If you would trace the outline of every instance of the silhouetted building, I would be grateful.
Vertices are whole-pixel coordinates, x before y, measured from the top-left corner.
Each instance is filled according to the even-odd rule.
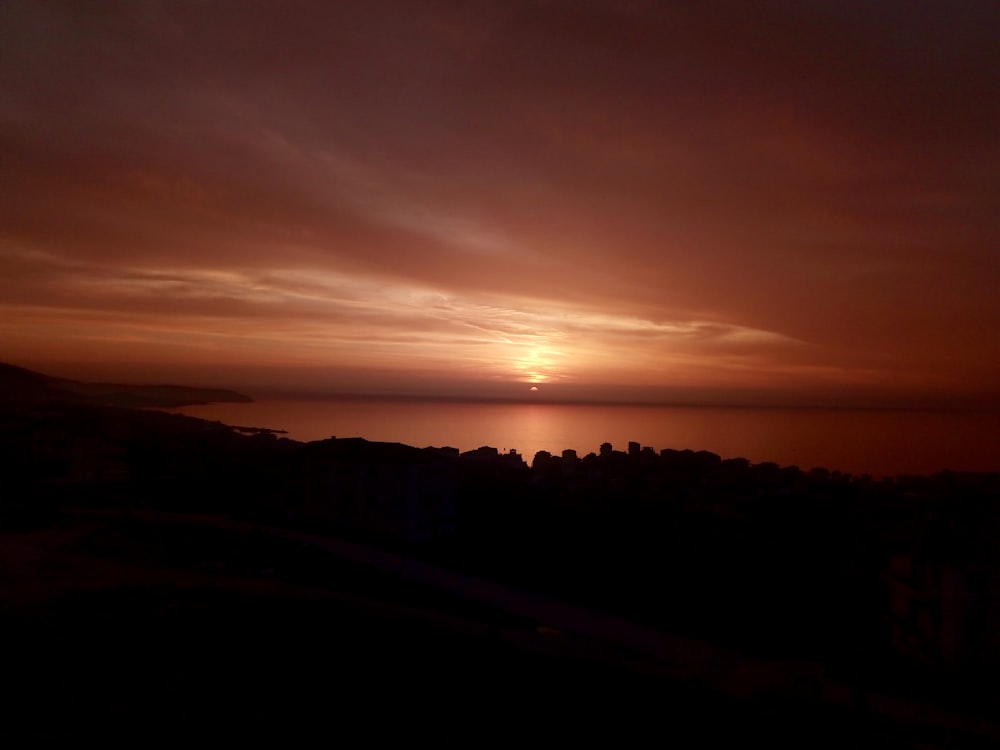
[[[474,450],[463,453],[461,457],[466,458],[492,460],[499,458],[500,454],[498,449],[490,446],[482,446]]]
[[[537,469],[542,468],[551,463],[552,459],[552,455],[547,451],[541,450],[536,452],[532,462],[532,469]]]

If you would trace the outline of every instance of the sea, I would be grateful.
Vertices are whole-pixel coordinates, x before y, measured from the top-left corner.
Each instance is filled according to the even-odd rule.
[[[623,451],[631,440],[653,448],[708,450],[726,458],[743,457],[755,463],[773,462],[806,470],[816,467],[875,477],[928,474],[944,470],[1000,472],[1000,412],[785,408],[714,407],[422,401],[329,398],[320,400],[266,399],[248,403],[223,403],[186,407],[175,411],[236,426],[285,430],[287,437],[301,441],[354,437],[417,446],[452,446],[464,452],[483,446],[521,453],[529,463],[538,450],[558,454],[572,448],[582,457],[606,442]]]

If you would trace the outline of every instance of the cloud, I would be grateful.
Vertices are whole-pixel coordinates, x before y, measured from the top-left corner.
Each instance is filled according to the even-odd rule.
[[[318,365],[458,368],[469,377],[537,376],[653,383],[692,380],[770,381],[910,377],[971,388],[998,370],[997,302],[1000,174],[1000,61],[994,53],[1000,13],[992,2],[968,2],[955,10],[891,1],[872,8],[822,2],[604,3],[218,3],[108,3],[97,9],[14,1],[0,15],[5,64],[0,70],[0,305],[58,340],[76,318],[115,330],[101,356],[128,360],[133,349],[112,350],[116,335],[175,337],[170,356],[184,359],[184,334],[224,356],[259,357],[270,348]],[[23,352],[28,322],[7,326],[0,347]]]
[[[801,345],[776,333],[709,321],[655,321],[542,299],[480,296],[317,269],[302,271],[277,268],[241,272],[192,268],[151,269],[107,266],[27,252],[19,258],[21,269],[15,282],[22,296],[5,306],[8,317],[19,321],[14,330],[33,334],[22,344],[33,359],[39,342],[66,352],[107,352],[123,347],[146,358],[185,359],[201,363],[212,357],[244,364],[256,361],[281,361],[290,366],[360,367],[392,370],[403,361],[414,376],[445,373],[472,381],[667,384],[703,382],[706,357],[713,360],[711,381],[723,380],[727,372],[743,373],[747,356],[756,357],[762,348],[777,350]],[[16,296],[0,286],[8,300]]]

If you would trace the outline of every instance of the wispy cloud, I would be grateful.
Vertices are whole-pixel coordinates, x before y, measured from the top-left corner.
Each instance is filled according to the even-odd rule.
[[[338,372],[454,372],[466,379],[631,384],[710,383],[824,386],[831,382],[917,381],[970,390],[1000,379],[998,222],[1000,21],[995,2],[974,0],[948,10],[887,0],[878,9],[820,3],[722,4],[478,2],[428,7],[401,2],[319,3],[114,4],[99,9],[11,0],[0,15],[0,307],[0,358],[205,361],[284,361]]]

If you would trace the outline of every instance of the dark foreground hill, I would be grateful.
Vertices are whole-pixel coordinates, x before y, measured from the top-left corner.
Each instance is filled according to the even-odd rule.
[[[4,674],[17,693],[0,711],[7,736],[35,741],[187,737],[206,726],[228,740],[323,736],[383,738],[390,734],[479,744],[484,740],[608,739],[661,738],[683,747],[727,745],[758,737],[768,747],[993,747],[1000,741],[998,671],[1000,475],[946,474],[881,481],[719,457],[703,451],[606,450],[587,457],[538,455],[529,467],[516,453],[427,448],[335,438],[306,444],[177,414],[76,403],[0,401],[0,628],[11,647]],[[14,368],[5,373],[26,391],[48,388],[46,377]]]
[[[157,407],[166,408],[218,402],[251,402],[251,397],[230,390],[190,387],[164,384],[146,385],[83,382],[50,376],[6,363],[0,363],[0,402],[37,402],[88,404],[98,406],[135,407]]]

